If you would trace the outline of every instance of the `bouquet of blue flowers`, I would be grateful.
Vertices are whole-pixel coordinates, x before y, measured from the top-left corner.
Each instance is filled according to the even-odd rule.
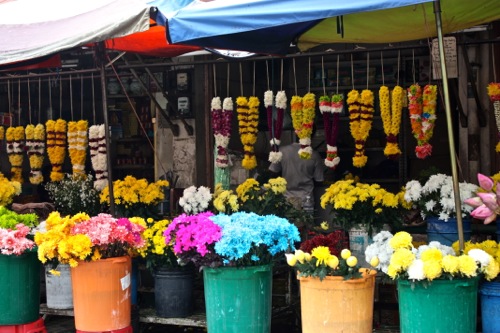
[[[239,212],[230,215],[222,214],[214,215],[210,212],[193,215],[181,215],[175,218],[165,231],[165,240],[167,244],[171,243],[175,253],[182,262],[192,262],[199,267],[207,266],[211,267],[228,266],[251,266],[269,264],[279,254],[296,249],[294,243],[300,241],[299,231],[296,226],[285,219],[272,215],[258,215],[254,213]]]

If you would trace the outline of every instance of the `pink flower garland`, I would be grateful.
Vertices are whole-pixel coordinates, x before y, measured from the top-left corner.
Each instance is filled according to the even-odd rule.
[[[226,168],[229,163],[227,148],[229,143],[233,110],[233,103],[230,97],[225,98],[223,104],[223,109],[221,106],[221,102],[219,97],[214,97],[212,100],[212,125],[214,133],[215,142],[217,147],[216,166],[220,168]]]
[[[271,139],[270,143],[271,147],[271,151],[269,155],[269,162],[273,163],[277,163],[281,161],[282,157],[282,153],[279,151],[280,141],[282,131],[284,115],[286,107],[287,101],[286,95],[284,91],[279,91],[276,96],[276,118],[273,123],[273,93],[270,89],[264,93],[264,103],[266,108],[267,114],[268,127],[270,131]]]

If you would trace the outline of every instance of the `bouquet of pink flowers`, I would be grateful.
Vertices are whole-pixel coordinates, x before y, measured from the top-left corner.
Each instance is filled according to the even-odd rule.
[[[4,255],[19,255],[23,254],[26,250],[31,250],[35,247],[35,243],[30,239],[26,238],[31,229],[27,226],[21,223],[20,223],[15,226],[15,229],[6,229],[0,228],[0,253]]]

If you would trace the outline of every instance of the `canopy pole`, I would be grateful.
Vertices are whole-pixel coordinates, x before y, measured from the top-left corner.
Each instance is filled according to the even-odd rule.
[[[99,42],[96,46],[96,60],[98,61],[100,69],[101,92],[102,94],[102,104],[104,123],[105,128],[106,150],[107,158],[108,180],[110,214],[115,217],[115,209],[114,196],[113,185],[112,164],[110,156],[111,149],[111,145],[109,129],[108,111],[107,100],[106,82],[105,59],[104,52],[106,52],[105,49],[104,42]]]
[[[436,0],[434,3],[434,9],[439,49],[443,89],[444,101],[447,124],[448,137],[453,185],[455,206],[459,240],[459,250],[463,252],[464,246],[464,242],[463,227],[461,209],[461,201],[455,153],[455,147],[453,131],[453,126],[449,99],[448,80],[445,54],[442,30],[441,13],[440,0]]]

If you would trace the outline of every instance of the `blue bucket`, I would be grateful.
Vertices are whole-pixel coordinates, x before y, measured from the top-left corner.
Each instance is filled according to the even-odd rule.
[[[482,328],[482,333],[495,333],[500,332],[500,282],[485,282],[481,284],[479,291],[480,296]]]
[[[450,246],[459,239],[458,235],[457,218],[450,218],[446,221],[441,220],[436,217],[426,217],[427,227],[427,232],[428,242],[437,241],[444,245]],[[462,219],[464,241],[470,240],[472,232],[471,229],[471,223],[470,219]]]

